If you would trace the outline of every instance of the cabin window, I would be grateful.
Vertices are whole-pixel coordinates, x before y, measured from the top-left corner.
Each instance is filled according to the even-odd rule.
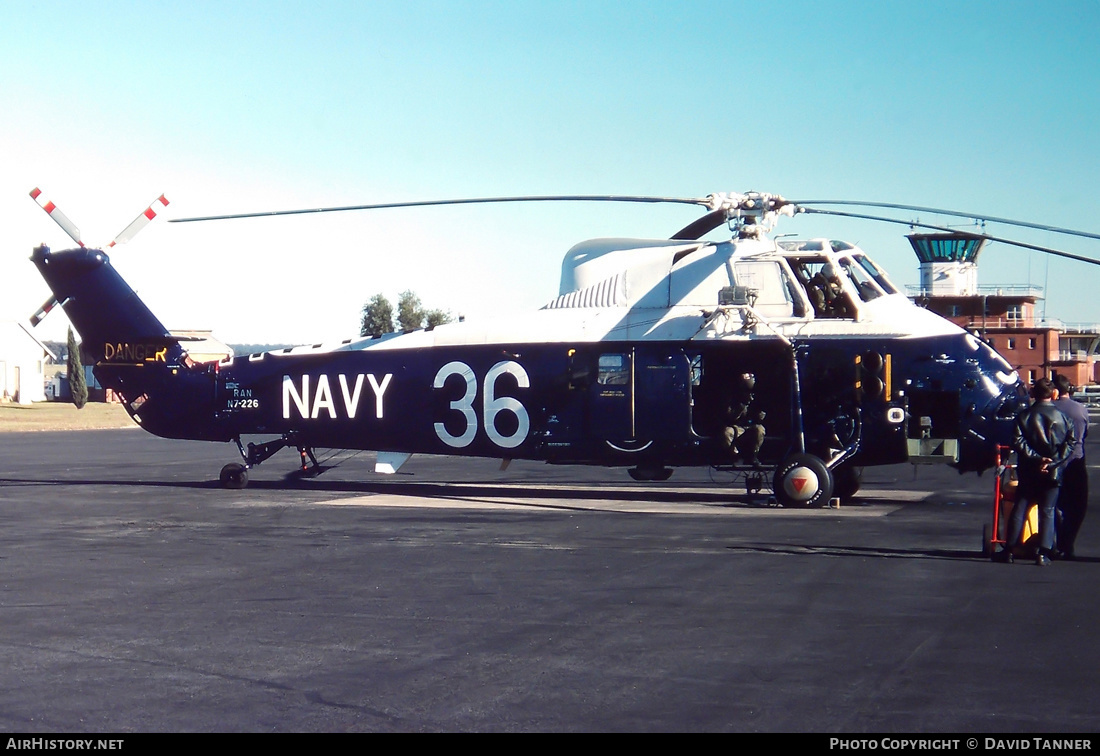
[[[744,286],[757,292],[754,308],[764,317],[787,318],[792,317],[797,310],[788,278],[780,265],[774,261],[744,261],[735,263],[733,267],[734,280],[737,286]]]
[[[1007,349],[1012,350],[1016,348],[1016,339],[1011,337],[1006,340]]]
[[[690,373],[691,385],[695,387],[699,386],[701,382],[704,370],[703,365],[703,359],[701,355],[694,355],[690,357]]]
[[[598,364],[598,376],[597,380],[600,385],[629,385],[630,371],[630,355],[621,353],[600,354]]]
[[[1009,305],[1006,312],[1006,318],[1010,320],[1018,320],[1023,319],[1023,307],[1019,304]]]
[[[1036,349],[1036,339],[1034,338],[1029,338],[1028,344],[1028,348],[1032,350]]]

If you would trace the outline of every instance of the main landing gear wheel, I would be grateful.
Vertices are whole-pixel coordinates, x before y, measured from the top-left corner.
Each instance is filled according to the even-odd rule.
[[[248,483],[248,469],[245,465],[238,463],[230,463],[223,467],[220,474],[220,482],[223,487],[229,489],[242,489],[246,487]]]
[[[795,454],[786,458],[776,469],[773,488],[777,501],[784,507],[814,507],[826,504],[833,494],[833,476],[822,460],[810,454]]]
[[[833,496],[838,497],[845,503],[851,500],[860,489],[862,469],[848,465],[844,465],[832,470],[833,480]]]

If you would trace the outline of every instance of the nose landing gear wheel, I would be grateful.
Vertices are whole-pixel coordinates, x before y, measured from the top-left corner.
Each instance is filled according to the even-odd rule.
[[[774,478],[774,491],[777,501],[784,507],[813,507],[825,505],[833,494],[833,476],[822,460],[810,454],[795,454],[788,457],[777,467]]]
[[[242,489],[246,487],[248,483],[248,469],[245,465],[237,463],[230,463],[223,467],[220,474],[220,482],[223,487],[229,489]]]

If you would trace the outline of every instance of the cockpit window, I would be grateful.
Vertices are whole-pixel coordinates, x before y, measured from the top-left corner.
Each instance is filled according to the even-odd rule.
[[[874,262],[864,255],[859,254],[852,256],[855,260],[879,286],[885,293],[890,294],[898,293],[898,289],[890,282],[886,275]]]
[[[850,318],[855,316],[855,311],[843,280],[844,273],[825,257],[788,257],[788,262],[799,281],[805,289],[817,318]]]
[[[839,260],[841,268],[851,281],[862,300],[868,302],[883,295],[884,293],[861,266],[856,265],[851,258],[845,257]]]

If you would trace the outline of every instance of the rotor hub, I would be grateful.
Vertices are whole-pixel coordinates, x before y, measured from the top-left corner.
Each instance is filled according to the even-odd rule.
[[[706,206],[713,211],[724,210],[731,230],[740,238],[751,238],[760,239],[774,228],[780,215],[793,216],[797,211],[796,206],[779,195],[755,192],[745,193],[715,193],[707,196]]]

